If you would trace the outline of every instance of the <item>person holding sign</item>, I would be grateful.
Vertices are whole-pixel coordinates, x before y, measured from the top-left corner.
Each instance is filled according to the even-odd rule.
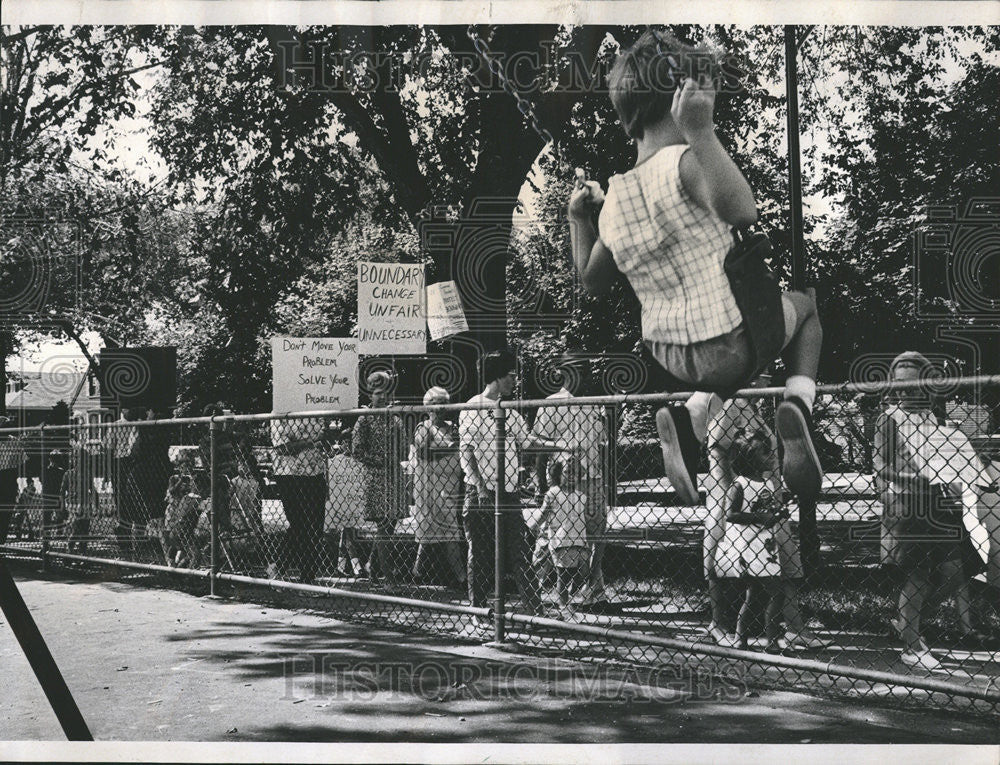
[[[388,543],[395,530],[397,522],[406,515],[400,474],[403,434],[402,421],[395,415],[386,413],[381,415],[365,415],[358,418],[353,431],[352,454],[365,467],[365,518],[376,523],[377,531],[368,563],[369,577],[374,581],[379,575],[392,582],[396,577]],[[391,404],[392,377],[386,371],[376,371],[369,375],[366,381],[373,409],[385,408]]]
[[[288,531],[282,555],[282,567],[285,571],[298,559],[301,582],[313,583],[318,568],[327,491],[326,431],[326,424],[320,417],[291,420],[271,420],[272,442],[274,446],[273,471],[279,495],[288,523]]]
[[[929,670],[939,669],[941,665],[921,636],[921,624],[935,606],[954,594],[962,631],[965,636],[981,639],[982,635],[973,628],[970,610],[968,579],[983,570],[983,561],[973,546],[962,516],[962,487],[953,471],[934,466],[938,422],[932,409],[932,396],[925,390],[916,387],[891,392],[886,397],[887,407],[876,423],[875,483],[884,500],[882,552],[884,562],[901,568],[905,577],[898,601],[899,617],[891,622],[905,644],[901,659],[907,665]],[[896,357],[890,367],[890,382],[926,381],[933,368],[927,357],[915,352],[906,352]],[[977,481],[989,483],[991,477],[981,470],[976,470]]]

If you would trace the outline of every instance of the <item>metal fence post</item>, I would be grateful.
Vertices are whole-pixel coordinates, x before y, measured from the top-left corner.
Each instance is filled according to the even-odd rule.
[[[501,644],[505,638],[505,623],[504,619],[505,601],[504,585],[505,579],[503,545],[507,540],[502,539],[504,528],[502,502],[506,487],[506,458],[505,451],[506,429],[506,411],[501,408],[499,398],[494,412],[496,426],[497,475],[494,501],[494,530],[495,541],[494,545],[495,583],[494,620],[494,641]]]
[[[47,464],[45,422],[40,427],[39,449],[40,453],[40,473],[39,478],[41,485],[41,490],[38,495],[40,508],[41,523],[40,527],[41,547],[40,551],[41,557],[41,570],[46,572],[49,568],[48,554],[49,550],[49,525],[50,519],[48,507],[48,498],[45,492],[46,486],[46,470]],[[29,475],[27,480],[34,481],[33,477]]]
[[[210,475],[210,568],[209,573],[210,595],[216,596],[216,580],[219,570],[219,539],[218,530],[219,508],[219,485],[217,443],[217,433],[219,426],[217,419],[213,416],[209,424],[210,434],[210,463],[209,467]]]
[[[617,506],[617,468],[618,414],[617,405],[608,405],[605,409],[605,421],[606,451],[605,455],[606,477],[605,485],[606,493],[606,504],[610,509]]]

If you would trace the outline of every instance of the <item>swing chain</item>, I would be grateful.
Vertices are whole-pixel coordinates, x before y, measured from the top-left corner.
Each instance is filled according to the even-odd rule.
[[[486,41],[481,38],[473,25],[469,25],[466,33],[479,55],[499,82],[503,89],[513,98],[520,113],[528,119],[532,128],[538,136],[542,138],[546,145],[551,145],[557,162],[560,168],[565,168],[566,164],[563,160],[560,146],[552,134],[541,122],[535,112],[533,104],[519,92],[513,86],[503,70],[503,66],[493,54]]]

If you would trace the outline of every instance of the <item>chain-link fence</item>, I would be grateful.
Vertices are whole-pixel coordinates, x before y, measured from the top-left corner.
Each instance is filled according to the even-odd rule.
[[[813,412],[815,448],[825,473],[817,499],[801,503],[783,491],[773,421],[778,388],[745,391],[715,413],[697,471],[699,504],[683,504],[664,477],[663,454],[653,425],[658,409],[684,396],[619,396],[492,402],[284,416],[264,415],[114,423],[0,432],[0,473],[17,476],[17,495],[4,515],[9,525],[5,550],[40,555],[45,565],[88,566],[105,564],[203,577],[211,589],[261,586],[328,596],[327,607],[348,617],[629,663],[674,663],[764,686],[792,687],[995,712],[1000,695],[1000,499],[995,466],[1000,442],[977,402],[995,399],[1000,377],[938,381],[932,397],[924,384],[823,386]]]

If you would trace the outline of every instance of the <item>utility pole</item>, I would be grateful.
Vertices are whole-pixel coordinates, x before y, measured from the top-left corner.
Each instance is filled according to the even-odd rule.
[[[791,285],[793,290],[801,290],[804,286],[804,248],[799,131],[797,64],[798,40],[796,40],[798,28],[794,25],[786,25],[784,29],[786,96],[787,103],[786,116],[789,170],[791,241]]]

